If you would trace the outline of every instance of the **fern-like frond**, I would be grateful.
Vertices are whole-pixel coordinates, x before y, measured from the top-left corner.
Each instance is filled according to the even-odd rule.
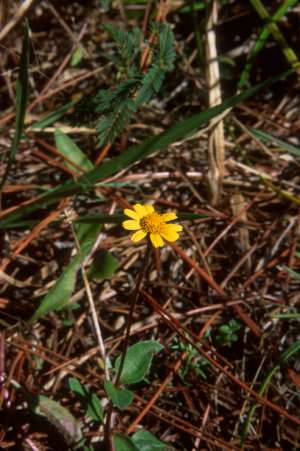
[[[112,38],[118,46],[118,52],[123,63],[124,68],[129,68],[133,64],[137,64],[139,59],[140,54],[141,38],[141,30],[137,27],[133,29],[132,33],[125,32],[114,26],[109,24],[104,26],[104,27],[110,34]]]
[[[165,74],[157,64],[153,64],[149,69],[142,81],[142,85],[136,96],[135,101],[137,105],[141,105],[149,101],[155,93],[159,92],[159,91],[163,81]]]
[[[95,98],[94,102],[96,106],[96,112],[99,114],[105,114],[114,110],[117,109],[120,104],[125,101],[126,102],[132,95],[132,94],[136,89],[138,85],[138,80],[135,79],[131,80],[126,80],[118,84],[115,89],[105,90],[100,90]]]
[[[173,33],[169,24],[163,24],[164,26],[159,36],[159,45],[158,56],[160,67],[168,72],[174,68],[174,63],[176,56],[174,45],[174,37]]]
[[[121,134],[125,127],[127,123],[129,123],[133,115],[136,111],[136,105],[131,99],[127,99],[119,104],[117,109],[105,116],[103,116],[99,119],[97,127],[97,131],[99,136],[99,145],[102,146],[108,143],[112,143],[116,138],[117,136]]]

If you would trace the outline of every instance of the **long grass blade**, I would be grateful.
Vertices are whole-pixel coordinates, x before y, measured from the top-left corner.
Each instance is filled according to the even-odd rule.
[[[300,148],[299,148],[280,139],[268,133],[258,129],[251,129],[252,132],[254,136],[264,142],[271,143],[269,142],[273,142],[276,144],[281,148],[291,154],[297,156],[295,157],[300,157]]]
[[[281,356],[277,364],[275,364],[267,374],[264,379],[257,393],[261,396],[263,396],[271,381],[274,375],[280,370],[281,366],[285,364],[290,358],[300,350],[300,340],[298,340],[289,347]],[[249,428],[253,415],[258,405],[256,402],[250,409],[247,416],[243,430],[241,438],[241,444],[243,448]]]
[[[216,106],[181,121],[162,133],[149,139],[142,143],[129,149],[110,161],[84,174],[75,181],[70,180],[58,187],[51,190],[47,193],[43,194],[38,200],[29,205],[24,206],[15,212],[13,212],[0,222],[0,229],[13,221],[19,220],[25,216],[39,209],[54,203],[60,199],[81,192],[86,192],[93,188],[95,184],[136,162],[141,160],[162,149],[193,134],[203,125],[207,123],[216,116],[220,115],[224,111],[248,99],[254,95],[294,72],[291,68],[290,70],[248,89],[244,92],[228,99]]]
[[[284,36],[275,21],[272,21],[272,18],[263,3],[259,0],[249,0],[258,14],[262,19],[267,21],[267,26],[270,32],[280,47],[286,59],[293,68],[299,70],[299,64],[300,66],[299,60],[295,52],[287,42]],[[294,0],[287,0],[286,4],[287,2],[291,7],[294,3]]]
[[[15,159],[21,138],[23,128],[29,89],[28,77],[29,55],[29,43],[28,28],[29,27],[25,26],[24,31],[24,35],[22,51],[20,61],[20,65],[18,79],[16,85],[16,111],[15,130],[10,150],[6,158],[6,168],[4,174],[0,183],[0,197],[1,199],[2,190],[5,183],[9,174],[11,167]]]
[[[270,26],[269,28],[269,21],[263,28],[259,34],[249,55],[247,61],[240,78],[239,85],[240,89],[244,88],[248,82],[253,62],[258,54],[263,48],[269,37],[271,33]],[[288,10],[298,3],[298,0],[285,0],[283,4],[279,6],[279,7],[270,19],[270,22],[275,24],[285,15]]]

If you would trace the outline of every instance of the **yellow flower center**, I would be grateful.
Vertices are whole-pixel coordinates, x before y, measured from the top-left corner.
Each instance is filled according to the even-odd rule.
[[[149,214],[144,217],[140,220],[140,225],[144,232],[149,233],[160,233],[160,232],[162,228],[165,224],[165,222],[160,214],[159,214],[155,212],[150,214]]]

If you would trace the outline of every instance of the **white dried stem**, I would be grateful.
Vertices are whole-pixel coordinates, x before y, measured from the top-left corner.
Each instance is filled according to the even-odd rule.
[[[218,19],[218,0],[212,0],[209,6],[209,10],[206,29],[206,48],[207,70],[207,79],[209,103],[209,107],[212,107],[222,103],[222,98],[220,82],[220,73],[219,69],[215,27]],[[208,152],[210,168],[210,173],[208,179],[210,187],[212,204],[215,205],[218,203],[220,196],[220,192],[224,175],[224,161],[225,157],[224,130],[222,115],[216,123],[216,117],[214,120],[214,126],[209,130],[208,143]]]

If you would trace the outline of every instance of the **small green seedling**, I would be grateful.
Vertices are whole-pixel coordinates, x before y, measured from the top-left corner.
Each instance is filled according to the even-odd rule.
[[[191,344],[183,342],[176,338],[175,337],[172,347],[173,350],[177,350],[183,353],[187,353],[187,356],[183,364],[178,373],[182,380],[186,383],[186,377],[189,372],[192,371],[198,376],[206,380],[207,376],[205,372],[205,367],[210,364],[208,360],[199,353]],[[205,338],[210,335],[210,331],[207,331]]]
[[[221,345],[225,346],[226,345],[231,346],[231,344],[237,341],[238,341],[238,337],[237,332],[241,329],[242,325],[241,322],[233,319],[226,324],[221,325],[218,330],[218,334],[216,338],[218,343]]]

